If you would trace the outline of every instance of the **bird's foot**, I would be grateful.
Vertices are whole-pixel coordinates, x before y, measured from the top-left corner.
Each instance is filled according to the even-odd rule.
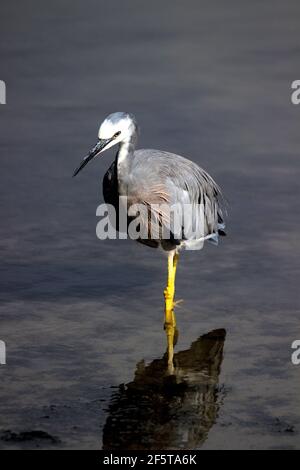
[[[184,301],[184,299],[179,299],[173,302],[173,306],[174,308],[179,306],[179,308]]]

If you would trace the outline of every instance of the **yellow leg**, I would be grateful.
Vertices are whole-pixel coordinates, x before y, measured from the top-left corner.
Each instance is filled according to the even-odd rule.
[[[178,262],[178,254],[174,252],[171,252],[168,257],[168,279],[167,286],[164,292],[165,300],[165,328],[167,336],[167,343],[168,347],[167,351],[168,355],[168,361],[169,367],[173,367],[174,343],[174,338],[176,338],[176,321],[174,311],[175,281],[177,264]]]

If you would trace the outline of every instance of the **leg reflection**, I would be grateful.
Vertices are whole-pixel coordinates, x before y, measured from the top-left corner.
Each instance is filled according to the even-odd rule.
[[[155,360],[150,364],[146,366],[143,361],[137,364],[134,381],[120,386],[118,392],[113,395],[109,408],[109,414],[103,432],[103,450],[126,450],[193,449],[199,448],[206,439],[209,431],[215,422],[220,405],[220,399],[217,385],[223,356],[223,349],[226,333],[224,329],[212,331],[193,342],[188,350],[179,352],[174,355],[174,370],[172,375],[166,373],[168,362],[168,353],[161,359]]]

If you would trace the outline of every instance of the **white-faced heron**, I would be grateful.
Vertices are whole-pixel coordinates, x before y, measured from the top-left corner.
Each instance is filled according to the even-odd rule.
[[[164,291],[165,301],[165,326],[168,342],[168,353],[169,365],[172,364],[174,336],[176,331],[176,322],[174,313],[175,277],[179,250],[183,248],[192,249],[201,249],[205,239],[217,244],[219,235],[225,235],[223,216],[221,206],[221,192],[219,187],[208,173],[193,162],[181,156],[160,150],[145,149],[135,150],[137,142],[138,128],[136,120],[132,114],[121,112],[116,112],[108,116],[101,124],[98,135],[99,139],[96,145],[84,159],[73,175],[75,176],[96,156],[113,146],[118,145],[118,149],[115,160],[110,167],[104,177],[103,184],[103,191],[105,202],[113,205],[118,211],[119,197],[126,197],[128,207],[138,204],[147,209],[147,215],[144,219],[145,223],[150,220],[157,230],[148,231],[149,236],[136,240],[151,247],[160,247],[168,253],[168,278],[167,285]],[[189,218],[182,217],[180,236],[172,230],[165,232],[161,226],[171,226],[171,216],[165,207],[192,207]],[[132,218],[128,217],[128,224]]]

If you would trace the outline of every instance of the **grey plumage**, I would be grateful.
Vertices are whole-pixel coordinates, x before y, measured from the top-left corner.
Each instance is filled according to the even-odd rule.
[[[146,225],[151,220],[150,228],[155,237],[137,240],[152,247],[160,246],[167,251],[182,247],[197,249],[202,248],[204,240],[208,239],[217,244],[219,235],[225,235],[223,215],[221,206],[222,196],[220,188],[209,174],[193,162],[181,156],[160,150],[146,149],[135,150],[137,142],[138,128],[136,120],[132,114],[118,112],[108,116],[102,124],[99,130],[99,141],[77,169],[75,175],[95,156],[99,155],[102,151],[114,145],[119,144],[119,148],[114,161],[105,175],[103,182],[103,192],[106,203],[112,204],[118,213],[119,196],[127,196],[129,208],[137,203],[146,209],[140,218],[141,225]],[[182,224],[180,237],[173,229],[173,216],[165,209],[175,205],[182,209],[188,205],[192,208],[190,223],[193,228],[192,236],[188,229],[186,221],[182,219]],[[128,216],[128,225],[132,220],[134,216]],[[169,228],[169,236],[165,237],[165,230]]]
[[[193,162],[181,156],[163,151],[151,149],[140,149],[129,153],[127,171],[123,173],[121,189],[118,174],[118,152],[113,163],[105,175],[103,182],[103,194],[106,202],[118,207],[118,199],[120,195],[128,197],[128,204],[145,204],[151,212],[152,204],[171,204],[203,204],[204,214],[201,227],[198,227],[198,240],[211,235],[210,241],[217,243],[219,235],[225,235],[223,214],[221,206],[222,200],[222,194],[220,188],[210,175]],[[190,242],[194,243],[196,248],[197,236],[192,240],[183,238],[178,240],[171,235],[171,240],[161,239],[160,241],[148,239],[144,240],[140,239],[138,241],[155,248],[160,245],[167,250],[173,249],[179,246],[190,246]],[[194,220],[198,214],[196,209],[193,213],[193,222],[196,227],[198,222]],[[162,221],[168,225],[169,220]],[[204,244],[200,242],[199,249]]]

